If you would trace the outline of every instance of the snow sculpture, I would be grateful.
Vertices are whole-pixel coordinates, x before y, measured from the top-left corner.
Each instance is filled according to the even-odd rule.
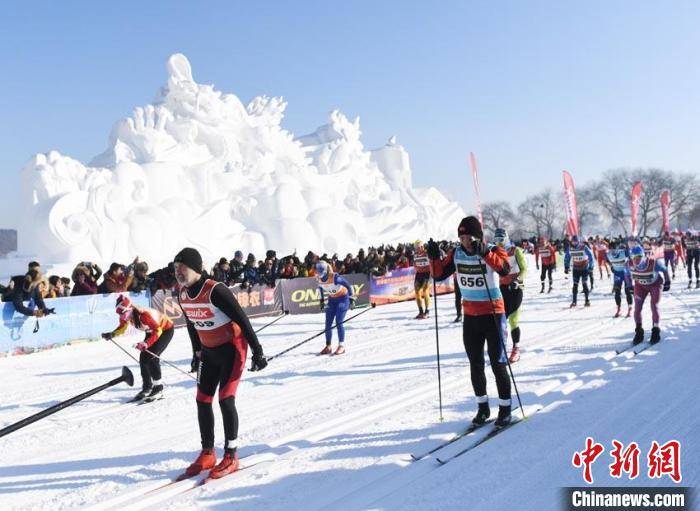
[[[87,166],[56,151],[35,155],[22,171],[23,213],[19,233],[20,253],[38,255],[43,262],[57,264],[91,260],[105,264],[114,260],[128,263],[136,254],[154,267],[165,265],[182,246],[198,247],[209,264],[221,256],[231,256],[236,248],[260,256],[270,247],[282,254],[307,251],[346,252],[370,244],[410,240],[429,236],[452,238],[463,211],[435,189],[413,189],[408,155],[393,136],[385,147],[367,152],[360,141],[359,119],[351,121],[338,111],[331,112],[328,124],[297,140],[280,126],[286,105],[282,98],[256,97],[246,108],[234,94],[225,94],[194,81],[190,64],[183,54],[174,54],[167,60],[168,80],[152,104],[136,108],[132,117],[117,122],[110,135],[108,148]]]

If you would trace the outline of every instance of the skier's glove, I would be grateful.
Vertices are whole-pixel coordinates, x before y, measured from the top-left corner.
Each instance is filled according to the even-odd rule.
[[[355,309],[355,297],[350,297],[350,305],[349,305],[351,310]]]
[[[519,289],[521,284],[518,280],[514,280],[514,281],[510,283],[509,288],[511,291],[515,291]]]
[[[569,268],[565,268],[564,273],[568,275],[569,273]]]
[[[536,269],[539,270],[540,270],[540,268],[539,264],[536,264]]]
[[[46,308],[44,311],[44,315],[47,316],[51,314],[55,314],[55,308]]]
[[[268,364],[267,360],[261,350],[261,352],[253,354],[252,359],[252,365],[250,369],[252,371],[259,371],[265,368]]]
[[[136,350],[143,351],[148,349],[148,345],[144,342],[140,342],[135,345]]]
[[[193,373],[199,372],[198,371],[200,363],[200,359],[195,354],[192,359],[190,368],[190,372]]]
[[[430,238],[427,244],[427,254],[430,259],[435,260],[440,259],[440,249],[438,243],[433,240],[433,238]]]
[[[322,313],[325,309],[325,302],[324,300],[320,300],[320,310]]]
[[[102,338],[106,340],[110,340],[113,339],[114,336],[112,332],[106,332],[101,334]]]
[[[663,291],[665,292],[669,291],[671,286],[671,282],[669,281],[665,281],[663,287]]]

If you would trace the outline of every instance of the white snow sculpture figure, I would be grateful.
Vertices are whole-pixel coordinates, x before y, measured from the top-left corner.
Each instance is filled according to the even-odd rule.
[[[463,213],[456,203],[451,203],[435,189],[413,189],[408,153],[393,140],[380,150],[368,151],[362,145],[359,117],[351,121],[338,110],[331,112],[328,122],[313,133],[296,139],[281,127],[287,103],[282,98],[262,96],[252,99],[246,107],[234,94],[223,94],[212,86],[195,83],[189,61],[180,53],[167,59],[168,83],[160,88],[153,103],[136,109],[131,117],[117,122],[111,132],[107,149],[86,165],[54,151],[37,155],[22,169],[22,215],[19,235],[20,253],[37,255],[44,263],[72,264],[89,258],[105,266],[114,260],[129,262],[136,254],[154,268],[167,264],[181,247],[190,245],[200,248],[208,265],[238,249],[261,257],[266,249],[274,249],[280,254],[308,251],[347,252],[372,243],[405,241],[428,235],[450,238]]]

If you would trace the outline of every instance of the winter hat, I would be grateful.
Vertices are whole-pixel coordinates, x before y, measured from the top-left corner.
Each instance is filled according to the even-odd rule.
[[[458,236],[465,235],[471,235],[471,236],[479,239],[483,239],[483,233],[481,225],[479,221],[475,216],[469,216],[462,219],[459,225],[458,230]]]
[[[181,263],[198,273],[202,273],[202,258],[199,252],[195,248],[186,247],[181,250],[175,257],[174,262]]]

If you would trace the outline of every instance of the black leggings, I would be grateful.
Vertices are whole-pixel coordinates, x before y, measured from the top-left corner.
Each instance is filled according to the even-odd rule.
[[[587,302],[588,300],[589,291],[588,284],[588,279],[592,272],[589,273],[587,269],[581,270],[573,269],[573,303],[577,302],[578,289],[579,281],[581,281],[585,298]]]
[[[688,251],[687,254],[686,264],[687,266],[687,272],[689,280],[692,280],[693,268],[695,269],[695,276],[696,280],[700,279],[699,263],[700,259],[700,249],[696,249],[693,251]]]
[[[552,264],[550,265],[543,265],[542,264],[541,269],[540,279],[543,284],[545,282],[545,278],[548,274],[548,278],[550,285],[551,285],[553,281],[552,273],[554,269],[554,265]]]
[[[161,377],[160,359],[142,350],[139,358],[140,370],[143,383],[143,389],[150,389],[153,385],[153,381],[159,381]],[[175,329],[171,328],[162,332],[158,339],[148,350],[156,355],[160,356],[167,347],[173,336]],[[151,334],[146,334],[147,339]]]
[[[466,352],[469,360],[472,385],[477,398],[487,397],[487,388],[485,372],[484,347],[485,340],[493,373],[495,377],[498,394],[500,399],[509,401],[511,396],[511,388],[507,368],[507,361],[504,349],[505,340],[500,336],[507,331],[504,314],[497,314],[498,329],[493,316],[489,315],[473,316],[465,315],[463,327],[463,339]]]
[[[224,425],[224,431],[227,442],[225,446],[226,450],[231,451],[235,450],[235,446],[231,443],[236,440],[239,426],[239,420],[237,410],[235,403],[235,396],[231,396],[219,402]],[[214,416],[212,404],[200,401],[197,401],[198,419],[200,429],[202,449],[212,449],[214,446]]]

